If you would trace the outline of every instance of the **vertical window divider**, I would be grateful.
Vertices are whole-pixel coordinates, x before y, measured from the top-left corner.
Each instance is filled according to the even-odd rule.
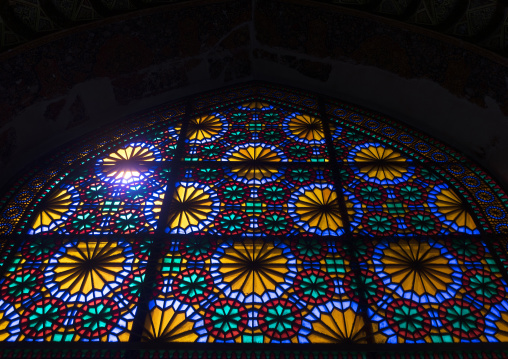
[[[159,216],[157,228],[153,237],[154,239],[150,246],[151,250],[146,268],[145,277],[140,292],[137,311],[134,319],[129,342],[141,342],[146,318],[149,313],[149,309],[148,304],[153,295],[153,289],[157,274],[158,264],[162,256],[165,243],[171,240],[171,234],[166,235],[165,230],[167,224],[165,219],[168,217],[171,203],[182,162],[185,155],[185,143],[187,135],[188,126],[193,109],[193,103],[191,98],[186,105],[185,113],[181,121],[180,131],[174,156],[168,167],[170,171],[165,194]],[[130,357],[136,357],[136,353],[130,353]]]
[[[329,161],[335,188],[338,196],[338,201],[344,227],[345,233],[343,242],[352,244],[355,240],[352,235],[351,226],[348,213],[342,186],[342,180],[340,179],[339,172],[343,164],[339,163],[334,149],[330,125],[330,121],[326,113],[326,102],[323,96],[319,96],[319,110],[323,126],[323,130],[325,134],[327,148],[329,155],[330,161]],[[364,329],[366,332],[366,339],[368,344],[375,344],[374,340],[372,324],[368,317],[368,306],[366,293],[362,286],[360,264],[353,250],[354,246],[350,245],[345,249],[350,258],[350,266],[355,275],[357,283],[356,289],[359,297],[359,311],[364,323]],[[368,352],[369,357],[374,357],[375,354]],[[342,242],[340,239],[337,240]]]

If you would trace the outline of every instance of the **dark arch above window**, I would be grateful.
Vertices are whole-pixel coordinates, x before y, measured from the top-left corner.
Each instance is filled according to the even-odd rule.
[[[0,340],[16,342],[130,342],[147,351],[153,343],[200,343],[200,350],[212,350],[205,343],[255,344],[341,344],[330,351],[357,344],[360,352],[371,350],[365,344],[414,343],[484,343],[508,341],[508,310],[505,236],[508,226],[506,216],[506,195],[483,171],[446,146],[390,120],[332,99],[270,85],[254,84],[227,89],[155,108],[133,117],[114,128],[90,136],[56,153],[29,171],[3,199],[0,223],[3,262],[0,284]]]

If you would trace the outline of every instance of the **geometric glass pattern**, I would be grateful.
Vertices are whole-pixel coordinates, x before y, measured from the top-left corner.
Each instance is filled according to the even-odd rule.
[[[184,350],[171,355],[179,357],[190,348],[211,352],[206,343],[240,343],[257,358],[268,344],[311,344],[340,358],[343,348],[355,348],[349,357],[366,357],[370,345],[508,342],[507,196],[483,171],[452,150],[397,123],[326,98],[271,86],[251,85],[164,106],[124,122],[121,126],[77,142],[68,151],[52,156],[25,175],[0,204],[1,259],[0,286],[0,340],[4,342],[33,342],[51,342],[50,355],[71,356],[62,342],[73,342],[79,349],[83,342],[129,342],[120,356],[159,358],[159,349]],[[2,353],[14,355],[19,346]]]
[[[0,283],[2,323],[2,339],[6,341],[124,341],[128,340],[137,307],[140,284],[144,279],[147,260],[149,253],[144,243],[131,243],[121,239],[111,240],[100,238],[83,238],[77,237],[49,243],[45,240],[28,238],[17,251],[11,263],[7,268]]]

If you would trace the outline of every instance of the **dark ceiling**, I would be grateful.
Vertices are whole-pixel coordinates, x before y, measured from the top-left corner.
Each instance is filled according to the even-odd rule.
[[[508,55],[508,19],[507,15],[508,1],[504,0],[330,0],[318,2],[353,9],[433,30],[446,35],[458,38],[503,55]],[[48,34],[117,15],[163,5],[186,2],[174,0],[10,0],[0,1],[0,50],[4,51]]]
[[[0,186],[28,167],[43,154],[79,137],[135,113],[187,96],[253,80],[277,83],[323,94],[375,111],[419,129],[457,149],[485,168],[508,189],[508,57],[508,40],[505,36],[508,0],[346,0],[334,1],[288,0],[194,0],[190,1],[110,0],[0,0],[0,52]]]

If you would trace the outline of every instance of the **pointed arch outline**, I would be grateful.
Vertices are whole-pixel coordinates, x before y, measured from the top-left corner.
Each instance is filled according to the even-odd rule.
[[[333,322],[353,320],[354,324],[341,332],[342,340],[356,338],[358,343],[399,342],[414,343],[438,340],[445,341],[491,341],[495,336],[462,328],[455,333],[454,320],[440,319],[451,335],[430,324],[434,320],[424,315],[449,316],[467,311],[475,318],[477,327],[485,328],[485,321],[505,321],[506,301],[506,248],[504,228],[508,228],[505,216],[507,196],[488,175],[461,155],[433,139],[386,118],[334,100],[296,90],[263,84],[239,86],[203,95],[193,100],[191,107],[188,100],[162,106],[133,117],[116,128],[94,135],[93,141],[88,137],[66,151],[54,155],[26,175],[9,193],[3,204],[1,228],[4,236],[2,257],[6,263],[19,263],[18,243],[34,248],[44,237],[38,232],[30,232],[34,217],[42,212],[43,202],[49,199],[66,203],[74,201],[74,188],[62,186],[74,174],[85,168],[92,172],[107,165],[107,158],[133,161],[143,170],[131,171],[127,178],[122,169],[110,171],[103,179],[112,183],[118,180],[126,183],[147,168],[157,170],[159,176],[164,175],[157,165],[173,171],[158,188],[157,197],[150,199],[151,208],[157,207],[156,217],[146,221],[146,228],[129,230],[129,222],[121,230],[63,232],[55,237],[55,243],[64,243],[59,255],[51,254],[56,262],[48,262],[48,268],[54,270],[59,258],[74,257],[79,252],[85,262],[93,253],[113,252],[131,265],[121,280],[131,283],[139,283],[144,273],[159,286],[171,286],[173,292],[180,293],[178,304],[172,304],[171,314],[164,314],[164,305],[157,302],[151,290],[141,289],[137,293],[139,299],[134,299],[132,292],[104,296],[103,303],[95,299],[82,306],[79,313],[101,306],[123,303],[113,311],[129,318],[127,326],[116,325],[116,340],[138,340],[162,336],[178,341],[182,338],[199,341],[206,340],[211,332],[216,340],[237,342],[249,327],[251,340],[268,335],[273,342],[300,343],[314,341],[319,342],[338,334],[325,333]],[[223,138],[224,133],[221,123],[204,116],[220,116],[230,108],[248,108],[250,102],[250,110],[260,111],[264,108],[280,107],[300,117],[293,126],[299,126],[313,117],[323,119],[322,137],[312,136],[313,153],[320,152],[314,159],[310,154],[310,166],[319,172],[319,179],[312,188],[304,186],[293,188],[291,195],[295,198],[284,207],[289,222],[298,222],[303,230],[291,229],[268,229],[266,223],[273,217],[273,223],[281,223],[285,213],[275,204],[262,214],[252,207],[249,216],[258,216],[264,220],[253,226],[242,217],[237,207],[228,207],[228,201],[234,204],[242,200],[232,199],[224,200],[225,190],[216,186],[217,199],[207,194],[215,183],[203,181],[198,185],[191,183],[184,174],[175,170],[182,166],[190,169],[203,168],[200,157],[190,147]],[[284,258],[284,264],[275,263],[271,270],[284,268],[285,274],[276,280],[260,272],[258,279],[261,288],[248,293],[240,283],[219,284],[231,273],[240,273],[233,264],[225,265],[230,269],[217,274],[221,267],[217,258],[234,258],[243,263],[243,249],[235,247],[236,240],[248,252],[242,233],[248,233],[251,248],[264,248],[263,258]],[[347,248],[344,252],[328,243],[321,246],[329,255],[335,258],[331,267],[324,258],[307,259],[303,253],[294,250],[293,239],[287,241],[282,237],[293,236],[297,242],[320,243],[315,237],[305,239],[308,233],[336,239]],[[346,306],[323,309],[319,314],[311,310],[306,311],[294,298],[311,301],[311,296],[304,294],[303,283],[311,278],[336,288],[333,294],[324,289],[314,300],[317,304],[327,301],[326,296],[336,296],[334,300]],[[439,262],[438,267],[446,274],[437,276],[429,272],[423,275],[409,271],[402,280],[395,280],[394,269],[384,262],[384,256],[397,256],[402,261]],[[434,181],[425,195],[427,202],[429,196],[434,196],[433,212],[424,210],[416,199],[408,199],[402,206],[395,197],[401,193],[401,184],[416,176],[410,187],[418,188],[422,171],[426,171],[427,181]],[[335,191],[338,200],[335,213],[321,218],[312,225],[298,209],[326,193]],[[436,221],[441,229],[447,226],[447,231],[426,232],[410,222],[412,217],[440,212],[444,196],[464,209],[455,217],[456,209],[441,213]],[[200,233],[206,246],[216,251],[211,255],[198,246],[199,260],[207,268],[187,267],[175,272],[174,268],[186,261],[195,261],[195,257],[181,256],[181,250],[186,254],[192,247],[188,242],[178,242],[181,234]],[[199,300],[204,301],[206,297],[216,298],[202,305],[204,315],[213,313],[216,318],[230,310],[239,316],[234,322],[214,329],[209,319],[194,319],[191,308]],[[190,199],[199,199],[204,196],[211,211],[200,210],[199,214],[187,214],[171,217],[172,205],[169,200],[179,198],[182,203]],[[153,246],[148,252],[154,253],[159,249],[166,260],[158,257],[155,263],[169,263],[165,270],[155,268],[153,259],[136,254],[133,248],[144,247],[140,237],[152,234],[156,240],[169,235],[171,245],[147,241]],[[460,281],[473,282],[480,277],[498,287],[498,292],[492,298],[476,294],[470,289],[458,288]],[[296,158],[284,157],[275,145],[263,145],[260,153],[277,153],[278,167],[297,168],[306,166]],[[235,185],[258,189],[265,185],[263,170],[272,175],[271,169],[264,170],[256,167],[260,177],[255,174],[242,180],[236,173]],[[74,336],[80,340],[98,339],[108,341],[108,334],[99,330],[90,330],[81,325]],[[205,278],[206,285],[196,298],[191,299],[183,294],[185,285],[190,285],[195,278]],[[378,189],[389,188],[389,194],[379,194],[389,205],[379,206],[379,198],[361,199],[357,189],[368,187],[371,195]],[[135,214],[138,203],[134,201],[130,207],[124,203],[115,207],[107,215],[113,218]],[[463,269],[472,261],[469,248],[485,248],[481,266],[492,266],[489,273],[475,261],[474,269]],[[274,322],[277,311],[294,313],[297,327],[285,327],[284,321]],[[263,297],[267,308],[250,302],[251,310],[246,312],[239,309],[241,304],[250,295]],[[231,221],[243,221],[238,230],[226,229],[220,233],[217,217],[224,221],[226,217]],[[105,282],[105,273],[115,271],[103,263],[101,269],[83,276]],[[69,278],[66,285],[58,284],[62,296],[73,295],[78,292],[73,281]],[[210,156],[209,167],[216,170],[230,166],[232,162]],[[165,152],[143,144],[145,136],[152,136],[151,141],[167,141]],[[181,332],[172,323],[183,319],[182,313],[192,312],[187,319],[194,323]],[[373,230],[369,218],[379,223],[387,221],[400,229]],[[257,156],[256,150],[249,150],[261,140],[252,140],[234,147]],[[394,329],[393,320],[407,316],[411,312],[411,321]],[[277,237],[270,245],[256,240],[258,235]],[[248,324],[252,312],[261,318],[256,329]],[[151,304],[136,316],[133,312],[137,302]],[[127,242],[115,242],[114,249],[108,248],[112,245],[106,238],[125,237]],[[383,175],[379,177],[379,168],[386,165],[386,159],[395,164],[392,170],[383,169]],[[492,302],[497,304],[488,307],[490,318],[477,314]],[[120,289],[118,284],[106,284],[108,294]],[[446,290],[432,284],[434,280],[449,283]],[[302,271],[296,264],[300,260],[311,266]],[[160,302],[167,300],[167,292],[158,293]],[[358,280],[375,286],[361,289]],[[241,272],[247,284],[252,272]],[[483,309],[473,306],[473,299],[485,305]],[[294,136],[307,136],[305,132],[289,131]],[[157,137],[156,131],[172,137],[170,141],[166,138]],[[11,269],[3,265],[2,274],[6,277]],[[318,231],[322,220],[327,223],[327,229]],[[51,232],[59,223],[49,226],[42,232]],[[285,328],[277,332],[272,329],[274,323]],[[156,165],[139,165],[147,158]],[[503,329],[496,340],[506,341]],[[368,159],[365,165],[359,166],[359,157]],[[317,324],[323,318],[327,318],[328,326]],[[328,203],[320,202],[319,206],[329,205],[333,198],[328,195]],[[200,127],[203,122],[209,123],[206,132]],[[96,292],[93,285],[83,295]],[[34,235],[35,241],[26,240],[27,234]],[[324,267],[314,268],[312,263],[323,263]],[[278,291],[283,291],[287,296],[280,300]],[[49,305],[46,297],[37,305]],[[342,273],[335,280],[329,273]],[[31,332],[21,339],[32,338],[35,334]],[[178,186],[182,189],[180,195],[173,191]],[[235,325],[238,331],[224,330]],[[29,307],[26,311],[32,314],[36,309]],[[400,299],[392,300],[387,298],[399,295]],[[449,242],[461,241],[458,247]],[[326,166],[330,166],[330,175],[326,174]],[[44,338],[53,337],[49,330]],[[155,317],[161,320],[157,329]],[[297,316],[297,312],[304,312],[304,317]],[[63,253],[72,248],[73,254]],[[148,330],[147,323],[151,323],[152,331]],[[438,302],[444,302],[443,306],[436,307]],[[136,148],[127,152],[127,146]],[[180,243],[177,250],[171,246]],[[174,219],[164,222],[167,216]],[[381,304],[373,304],[377,298]],[[409,326],[420,329],[408,330]],[[221,200],[227,205],[218,205]],[[411,278],[412,286],[406,283]],[[122,266],[114,263],[113,268]],[[65,189],[65,194],[57,191]],[[55,272],[54,278],[61,276]],[[34,279],[37,284],[42,279]]]

